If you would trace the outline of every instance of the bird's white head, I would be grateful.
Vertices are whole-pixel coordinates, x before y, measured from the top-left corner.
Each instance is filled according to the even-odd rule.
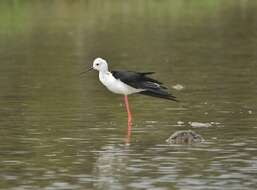
[[[96,58],[93,63],[93,69],[96,70],[104,72],[108,71],[108,65],[106,61],[107,60],[105,60],[101,58]]]

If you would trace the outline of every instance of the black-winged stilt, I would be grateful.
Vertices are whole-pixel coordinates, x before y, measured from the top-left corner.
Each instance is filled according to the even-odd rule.
[[[122,71],[109,71],[107,61],[101,58],[96,58],[93,63],[93,66],[88,69],[88,71],[93,69],[99,71],[99,78],[102,84],[108,88],[111,92],[124,95],[124,99],[127,112],[128,116],[128,125],[130,129],[132,122],[132,116],[129,105],[128,99],[128,95],[135,93],[161,98],[174,101],[177,101],[176,97],[167,92],[167,88],[161,85],[162,83],[147,76],[155,72],[144,72]]]

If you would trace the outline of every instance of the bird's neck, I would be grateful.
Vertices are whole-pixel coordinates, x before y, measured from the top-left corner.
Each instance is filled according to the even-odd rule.
[[[99,70],[99,75],[107,75],[111,73],[107,70],[101,70],[100,72]]]
[[[106,71],[99,71],[99,78],[102,82],[102,80],[106,80],[110,75],[111,74],[108,70]]]
[[[105,85],[106,85],[106,81],[108,81],[109,77],[110,79],[111,73],[108,71],[99,71],[99,78],[101,82]]]

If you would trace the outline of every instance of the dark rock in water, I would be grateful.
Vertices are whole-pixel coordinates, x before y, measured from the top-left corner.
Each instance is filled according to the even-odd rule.
[[[182,131],[177,131],[169,137],[166,141],[167,142],[173,144],[190,144],[203,142],[205,140],[202,137],[202,136],[191,130],[180,130]]]

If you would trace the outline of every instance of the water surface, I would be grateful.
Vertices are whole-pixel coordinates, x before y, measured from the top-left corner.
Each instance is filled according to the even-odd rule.
[[[18,1],[0,1],[0,55],[1,59],[0,70],[0,189],[16,190],[97,189],[151,189],[155,190],[178,189],[257,189],[257,155],[256,95],[257,25],[257,2],[244,0],[168,1],[128,1]],[[122,97],[109,92],[99,83],[96,71],[82,77],[78,74],[91,65],[93,59],[99,56],[106,58],[111,68],[141,71],[156,71],[155,77],[162,81],[180,99],[180,103],[170,102],[137,95],[129,96],[134,116],[134,122],[130,145],[126,145],[127,131],[126,115]],[[168,145],[165,141],[174,131],[192,129],[203,136],[207,142],[190,146],[180,145]],[[183,85],[183,90],[171,89],[176,84]]]

